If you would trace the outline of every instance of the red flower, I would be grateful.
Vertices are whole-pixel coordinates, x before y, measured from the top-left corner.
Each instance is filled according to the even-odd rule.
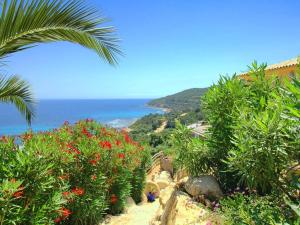
[[[30,140],[33,136],[30,132],[29,134],[25,134],[22,136],[23,140],[28,141],[26,140]]]
[[[16,198],[21,198],[23,196],[24,192],[22,191],[18,191],[16,192],[12,195]]]
[[[76,195],[80,196],[84,194],[84,189],[76,187],[72,189],[72,193],[74,193]]]
[[[124,159],[125,158],[125,154],[123,153],[119,153],[118,156],[120,159]]]
[[[128,134],[126,133],[124,134],[125,142],[127,143],[131,143],[132,141]]]
[[[65,126],[69,125],[69,123],[70,122],[66,121],[64,123]]]
[[[108,141],[102,141],[98,143],[100,144],[100,146],[105,149],[105,148],[110,150],[112,147],[111,143]]]
[[[111,199],[111,203],[114,204],[118,201],[118,199],[116,195],[114,194],[112,194]]]
[[[55,221],[53,222],[58,223],[62,221],[63,220],[59,217],[53,220]]]
[[[89,133],[88,132],[86,128],[84,126],[82,129],[82,133],[85,134]]]
[[[123,143],[119,140],[117,140],[116,143],[117,146],[121,146],[122,144]]]
[[[74,146],[73,150],[76,154],[80,154],[80,151],[76,148]]]
[[[97,178],[97,177],[95,174],[91,176],[91,178],[94,182]]]
[[[89,161],[91,165],[95,166],[97,164],[97,160],[94,159]]]
[[[24,192],[23,193],[24,187],[22,186],[21,185],[13,195],[15,198],[21,198],[23,196]]]
[[[100,153],[97,153],[95,156],[97,161],[99,161],[101,156],[100,157]]]
[[[70,192],[66,192],[68,191],[64,192],[63,191],[63,195],[65,198],[69,198],[68,197],[70,194]]]
[[[66,146],[75,153],[78,154],[80,154],[80,152],[77,148],[72,145],[73,144],[68,143]],[[70,154],[71,153],[68,149],[66,152]]]
[[[82,134],[86,135],[88,138],[92,137],[92,134],[89,132],[87,130],[84,126],[82,129]]]
[[[69,209],[65,208],[62,208],[59,210],[61,214],[64,218],[70,217],[68,216],[72,214],[72,213]]]

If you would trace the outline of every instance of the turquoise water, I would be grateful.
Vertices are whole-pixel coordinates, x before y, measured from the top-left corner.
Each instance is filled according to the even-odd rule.
[[[24,119],[12,105],[0,104],[0,135],[17,135],[22,133],[31,128],[33,131],[43,131],[59,127],[66,121],[73,123],[81,119],[90,118],[113,127],[118,128],[126,127],[133,123],[134,121],[143,116],[152,113],[163,113],[161,110],[148,107],[147,104],[151,99],[123,99],[119,100],[115,99],[108,99],[104,100],[40,100],[36,106],[36,115],[30,128]]]

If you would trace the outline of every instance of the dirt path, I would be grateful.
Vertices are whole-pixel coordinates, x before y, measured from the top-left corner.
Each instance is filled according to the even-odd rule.
[[[101,225],[107,224],[112,225],[149,225],[149,223],[155,215],[160,206],[158,200],[152,203],[143,203],[139,205],[134,205],[129,208],[127,213],[116,216],[111,217],[108,223],[102,223]]]
[[[167,123],[167,121],[163,121],[163,122],[160,127],[159,127],[153,132],[155,133],[159,133],[163,131],[166,127]]]
[[[130,207],[128,207],[127,212],[116,216],[110,216],[103,222],[98,225],[149,225],[149,223],[155,216],[160,206],[159,199],[157,199],[154,203],[143,202],[137,205],[133,204],[132,203]],[[147,174],[146,180],[151,181],[152,181],[155,176],[160,173],[160,164],[155,164],[153,167]]]

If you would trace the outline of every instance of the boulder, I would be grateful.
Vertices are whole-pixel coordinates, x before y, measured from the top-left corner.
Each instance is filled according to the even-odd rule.
[[[164,189],[170,185],[170,183],[166,181],[162,180],[156,180],[156,182],[158,185],[160,189],[160,190]]]
[[[173,185],[173,183],[170,173],[166,171],[162,171],[162,172],[154,177],[154,183],[155,181],[158,185],[160,189],[161,190],[171,185]]]
[[[160,166],[162,171],[166,171],[173,175],[173,162],[172,158],[168,157],[162,157],[160,161]]]
[[[155,175],[154,180],[163,180],[168,182],[172,182],[171,174],[167,171],[164,171],[160,172],[161,173]]]
[[[203,195],[211,197],[218,199],[222,197],[224,195],[223,194],[217,181],[216,178],[210,175],[205,175],[201,176],[192,178],[189,178],[185,184],[184,187],[187,192],[188,193],[194,197],[201,195]]]

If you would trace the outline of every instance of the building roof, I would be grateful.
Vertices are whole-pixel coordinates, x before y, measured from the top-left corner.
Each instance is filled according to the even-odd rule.
[[[287,68],[292,66],[296,66],[299,62],[299,60],[300,58],[294,57],[296,58],[294,58],[287,60],[274,64],[268,65],[265,70],[274,70],[283,68]],[[248,74],[248,70],[247,72],[240,73],[239,76],[243,76]]]
[[[293,66],[298,64],[298,58],[293,58],[285,61],[283,61],[279,63],[270,65],[266,67],[266,70],[271,70],[280,68]]]
[[[206,125],[202,122],[204,121],[199,121],[199,122],[186,126],[190,129],[191,129],[194,134],[202,136],[207,130],[209,126],[210,125]]]

